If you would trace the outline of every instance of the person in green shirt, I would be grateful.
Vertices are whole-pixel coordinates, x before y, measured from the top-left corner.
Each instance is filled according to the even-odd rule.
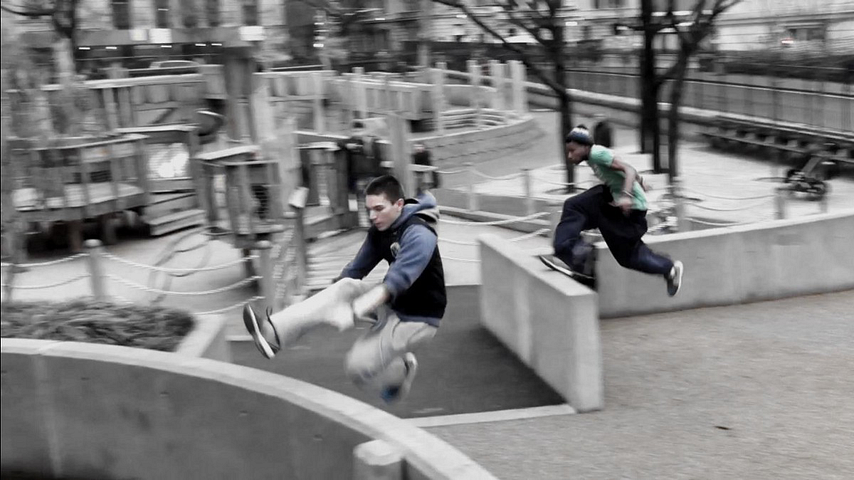
[[[585,126],[580,124],[566,136],[566,154],[568,159],[576,165],[585,160],[602,183],[565,201],[560,221],[556,228],[553,242],[554,256],[574,271],[592,279],[594,269],[595,249],[581,238],[581,231],[598,228],[610,251],[621,266],[646,273],[663,276],[666,281],[668,294],[672,296],[679,292],[684,267],[681,261],[673,261],[650,250],[641,239],[647,230],[646,213],[647,209],[646,188],[643,179],[632,166],[621,161],[612,150],[596,144]]]

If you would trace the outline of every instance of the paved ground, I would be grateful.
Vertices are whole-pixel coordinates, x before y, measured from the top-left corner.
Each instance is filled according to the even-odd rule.
[[[504,479],[654,479],[736,478],[751,479],[854,479],[854,409],[850,408],[854,392],[854,320],[854,291],[778,301],[602,321],[602,333],[605,379],[605,409],[597,413],[549,417],[537,419],[433,428],[429,429]]]
[[[387,406],[374,395],[360,391],[346,378],[343,367],[346,353],[362,330],[340,333],[330,329],[318,330],[308,334],[298,346],[279,353],[274,360],[263,359],[252,342],[235,342],[231,344],[235,363],[295,377],[348,395],[404,418],[503,410],[565,403],[561,397],[537,377],[486,330],[479,325],[479,306],[476,292],[470,289],[466,293],[454,296],[459,300],[450,303],[443,323],[431,344],[418,352],[419,372],[409,398],[400,404]]]

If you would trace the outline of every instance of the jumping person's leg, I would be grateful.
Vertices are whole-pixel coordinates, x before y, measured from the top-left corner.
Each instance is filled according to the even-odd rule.
[[[568,198],[564,203],[561,219],[556,228],[553,243],[554,252],[556,257],[565,263],[573,270],[584,273],[586,263],[593,253],[593,249],[581,237],[581,231],[597,228],[599,220],[601,207],[604,202],[605,188],[602,184],[588,190],[578,195]]]
[[[262,354],[270,358],[283,346],[291,345],[301,336],[312,328],[322,325],[329,325],[342,330],[352,327],[354,321],[353,316],[352,303],[356,298],[370,289],[372,284],[353,279],[345,278],[303,301],[294,304],[275,314],[268,313],[262,318],[248,303],[244,308],[244,322]]]
[[[386,306],[377,312],[380,317],[380,323],[358,339],[348,353],[345,366],[348,376],[360,387],[378,391],[384,400],[389,401],[400,399],[406,396],[414,378],[417,366],[413,352],[430,341],[437,331],[437,327],[421,322],[403,322]]]
[[[682,263],[678,261],[674,262],[668,258],[653,252],[641,239],[647,230],[646,212],[634,210],[627,216],[614,206],[606,206],[603,211],[599,229],[612,254],[621,266],[648,274],[662,275],[668,283],[668,294],[672,296],[677,293],[681,285]]]

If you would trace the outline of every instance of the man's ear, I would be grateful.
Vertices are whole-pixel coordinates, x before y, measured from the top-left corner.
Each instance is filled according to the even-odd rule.
[[[395,206],[396,206],[402,209],[405,203],[405,199],[401,198],[395,202]]]

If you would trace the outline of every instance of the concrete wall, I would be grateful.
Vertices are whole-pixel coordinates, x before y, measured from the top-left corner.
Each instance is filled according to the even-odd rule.
[[[534,141],[540,138],[543,134],[534,117],[527,115],[508,119],[509,123],[505,125],[488,127],[480,130],[459,132],[420,138],[418,140],[431,150],[435,165],[441,167],[458,166],[468,162],[477,163],[492,160],[524,150]]]
[[[480,130],[470,130],[442,135],[417,138],[431,151],[434,165],[441,168],[460,166],[465,163],[480,163],[515,153],[527,148],[529,144],[544,135],[532,116],[525,116],[520,118],[512,119],[510,124],[484,128]],[[337,141],[347,137],[337,134],[318,134],[307,131],[299,131],[297,133],[300,144],[319,141]],[[387,141],[381,141],[380,146],[386,160],[392,160],[390,146]],[[413,137],[409,142],[416,141]]]
[[[599,244],[597,271],[600,313],[603,318],[627,316],[709,306],[724,305],[854,289],[854,250],[851,245],[854,238],[854,209],[844,212],[678,234],[645,237],[645,241],[651,249],[682,261],[685,267],[682,290],[676,297],[667,298],[664,280],[620,267],[603,244]]]
[[[404,479],[485,479],[494,477],[449,445],[395,417],[343,395],[286,377],[220,362],[155,351],[79,343],[13,339],[2,339],[2,451],[2,476],[25,472],[51,478],[115,479],[120,478],[158,479],[167,478],[297,478],[342,479],[353,478],[355,446],[378,438],[401,452],[404,459]]]
[[[581,412],[603,409],[603,369],[596,293],[564,275],[548,269],[534,256],[510,242],[493,236],[480,237],[481,273],[481,323],[552,387],[562,395],[572,407]]]

